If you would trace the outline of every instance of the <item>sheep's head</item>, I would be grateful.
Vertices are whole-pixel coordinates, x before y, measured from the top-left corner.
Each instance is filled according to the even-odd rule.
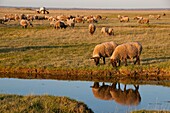
[[[114,68],[115,67],[117,66],[117,61],[115,59],[111,59],[110,62]]]
[[[100,57],[93,57],[90,59],[94,59],[95,64],[98,65],[99,63]]]

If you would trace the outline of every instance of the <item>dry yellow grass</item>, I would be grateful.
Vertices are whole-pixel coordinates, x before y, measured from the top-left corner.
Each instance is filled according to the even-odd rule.
[[[1,25],[0,34],[0,67],[6,67],[15,68],[19,67],[30,68],[37,68],[46,67],[54,69],[59,68],[74,68],[96,68],[91,58],[93,49],[95,45],[104,42],[109,41],[113,41],[119,44],[126,42],[133,41],[140,41],[143,46],[143,51],[141,57],[143,66],[150,66],[155,65],[159,67],[159,65],[163,68],[170,69],[170,45],[169,47],[170,41],[169,39],[170,35],[170,10],[151,10],[145,11],[141,10],[49,10],[50,13],[49,16],[64,15],[100,15],[108,18],[105,20],[99,20],[96,25],[97,27],[96,31],[92,37],[88,32],[88,23],[77,23],[74,29],[70,28],[57,30],[49,26],[49,20],[36,20],[32,22],[34,26],[33,28],[23,29],[19,26],[19,22],[17,21],[6,22],[5,25]],[[6,14],[26,14],[35,15],[35,10],[27,10],[23,8],[0,8],[0,19]],[[150,25],[138,24],[133,18],[138,15],[149,18],[148,17],[149,14],[158,14],[162,15],[164,12],[167,16],[163,16],[158,20],[154,19],[150,19]],[[114,28],[115,36],[106,36],[100,33],[100,29],[104,26],[108,26]],[[120,23],[117,17],[118,14],[122,15],[126,15],[130,17],[130,22],[126,23]],[[111,65],[109,65],[109,58],[106,59],[106,65],[102,65],[103,68],[111,68]],[[43,15],[42,13],[37,15]]]

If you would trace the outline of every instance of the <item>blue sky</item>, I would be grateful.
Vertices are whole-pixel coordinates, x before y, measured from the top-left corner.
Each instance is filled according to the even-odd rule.
[[[117,9],[121,8],[125,9],[130,8],[170,8],[170,0],[0,0],[0,6],[14,6],[21,7],[19,6],[26,7],[39,7],[43,6],[51,8],[117,8]]]

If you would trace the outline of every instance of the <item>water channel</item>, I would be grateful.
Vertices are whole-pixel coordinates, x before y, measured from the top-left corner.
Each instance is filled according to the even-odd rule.
[[[170,87],[163,86],[159,85],[138,85],[128,84],[126,85],[121,83],[114,84],[116,83],[108,83],[85,81],[72,81],[41,79],[26,79],[6,78],[0,78],[0,94],[9,94],[28,95],[32,94],[33,95],[43,95],[45,94],[57,96],[67,96],[67,97],[81,101],[88,105],[88,107],[92,109],[95,113],[122,113],[129,112],[134,110],[143,109],[165,110],[170,110]]]

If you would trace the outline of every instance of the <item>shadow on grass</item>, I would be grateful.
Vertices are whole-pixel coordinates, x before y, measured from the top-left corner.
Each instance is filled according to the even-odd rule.
[[[165,62],[169,60],[170,60],[170,56],[166,57],[162,57],[154,58],[149,58],[141,59],[142,63],[142,65],[154,64],[155,63],[161,62]]]
[[[17,48],[0,48],[0,53],[5,53],[19,51],[35,50],[44,49],[57,48],[55,49],[60,48],[70,48],[74,47],[78,48],[82,46],[89,46],[96,45],[94,43],[88,44],[83,43],[83,44],[68,45],[63,45],[49,46],[29,46]]]

